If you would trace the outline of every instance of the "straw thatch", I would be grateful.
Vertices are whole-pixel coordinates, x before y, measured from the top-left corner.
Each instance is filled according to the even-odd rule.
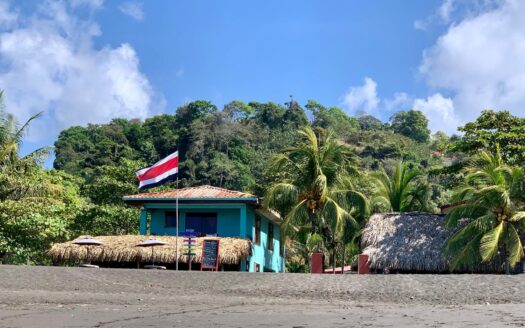
[[[370,217],[363,232],[362,239],[362,245],[363,253],[369,255],[370,267],[374,269],[385,269],[401,271],[426,272],[443,272],[448,270],[450,264],[447,258],[443,255],[442,250],[447,239],[452,235],[453,231],[445,227],[444,216],[418,212],[396,213],[376,214]]]
[[[184,238],[171,236],[151,236],[152,238],[166,242],[166,245],[158,246],[154,246],[153,257],[152,256],[152,247],[140,247],[136,245],[149,237],[136,235],[123,235],[119,236],[96,236],[95,238],[104,244],[100,246],[89,246],[89,258],[88,255],[88,246],[74,244],[72,241],[53,245],[47,254],[56,262],[74,260],[101,262],[143,262],[172,263],[176,262],[176,244],[178,241],[179,255],[179,261],[184,263],[188,261],[188,257],[183,254],[183,244]],[[250,256],[251,248],[251,242],[245,239],[237,238],[205,237],[207,238],[196,238],[195,250],[193,260],[194,263],[200,263],[201,259],[203,239],[220,239],[219,252],[219,264],[236,264]]]

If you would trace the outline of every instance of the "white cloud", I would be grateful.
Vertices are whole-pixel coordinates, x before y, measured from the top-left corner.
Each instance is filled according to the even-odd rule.
[[[459,122],[454,110],[454,104],[451,98],[446,98],[439,93],[436,93],[425,99],[415,99],[412,106],[413,109],[422,111],[429,121],[429,127],[433,132],[442,131],[450,134],[455,133]]]
[[[389,112],[395,112],[395,111],[411,109],[411,106],[413,102],[413,100],[411,96],[404,92],[397,92],[392,99],[386,99],[382,101],[384,104],[384,108]]]
[[[428,23],[426,21],[422,20],[416,20],[413,25],[415,29],[419,30],[426,31]]]
[[[438,90],[445,90],[451,94],[454,105],[454,113],[461,123],[475,119],[483,109],[507,109],[517,115],[525,116],[525,18],[525,1],[517,0],[507,0],[497,6],[485,6],[485,11],[470,15],[455,23],[439,38],[434,46],[425,51],[419,70],[431,87]]]
[[[12,28],[0,28],[0,88],[5,90],[5,99],[6,109],[22,120],[39,111],[45,111],[44,118],[32,125],[30,139],[35,142],[54,137],[62,129],[75,125],[106,122],[115,117],[134,118],[145,118],[151,115],[156,105],[154,92],[146,76],[140,72],[138,56],[132,46],[125,43],[113,48],[109,46],[98,49],[93,46],[93,38],[102,32],[96,23],[79,19],[75,15],[71,6],[63,2],[46,2],[36,13],[28,18],[18,18]]]
[[[143,7],[142,3],[137,2],[133,1],[123,3],[119,6],[119,10],[126,15],[138,21],[142,21],[143,20],[145,15],[144,14]]]
[[[97,9],[103,6],[104,0],[70,0],[71,5],[74,7],[85,6],[89,7],[93,9]]]
[[[455,0],[444,0],[436,12],[429,16],[423,19],[416,20],[413,25],[415,29],[425,31],[434,24],[438,23],[443,24],[447,24],[451,21],[452,17],[451,17],[456,8],[456,4]],[[472,2],[471,6],[476,8],[480,6],[473,3]]]
[[[447,23],[450,21],[450,17],[452,12],[454,8],[454,0],[445,0],[439,8],[438,10],[438,14],[440,18],[443,22]]]
[[[18,19],[18,13],[11,11],[9,7],[9,3],[5,1],[1,2],[0,3],[0,27],[3,28],[9,28],[15,25]]]
[[[370,113],[374,112],[377,108],[380,100],[377,94],[377,84],[372,78],[366,77],[362,86],[355,86],[350,88],[344,95],[342,101],[342,105],[348,112],[352,113],[356,111],[365,111],[366,113]]]

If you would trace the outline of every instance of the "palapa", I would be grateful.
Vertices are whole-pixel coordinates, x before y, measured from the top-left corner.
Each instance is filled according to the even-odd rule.
[[[450,260],[441,252],[448,238],[455,232],[445,226],[445,216],[419,212],[409,212],[407,213],[393,213],[375,214],[370,217],[364,229],[361,242],[363,253],[369,256],[370,265],[371,269],[385,269],[402,271],[425,272],[441,272],[448,271],[450,267]]]
[[[99,246],[91,246],[88,253],[86,246],[74,244],[74,240],[69,242],[54,244],[47,254],[53,261],[58,262],[72,260],[77,260],[99,262],[141,262],[176,263],[175,243],[178,242],[179,254],[179,261],[187,263],[188,257],[182,253],[184,237],[179,237],[178,241],[176,236],[152,236],[156,239],[165,242],[165,245],[155,246],[155,253],[152,255],[151,249],[137,246],[142,241],[149,238],[151,236],[132,235],[121,235],[119,236],[99,236],[93,237],[103,243]],[[236,264],[250,256],[252,246],[250,240],[238,238],[214,237],[196,238],[195,255],[192,262],[201,263],[202,243],[203,239],[220,239],[219,263],[224,264]],[[76,239],[85,237],[81,236]]]

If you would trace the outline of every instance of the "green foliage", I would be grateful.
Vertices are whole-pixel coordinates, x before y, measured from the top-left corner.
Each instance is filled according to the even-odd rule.
[[[90,178],[87,183],[83,178],[58,170],[45,170],[39,165],[48,153],[46,149],[41,149],[24,157],[19,157],[18,151],[25,129],[35,116],[20,127],[13,116],[0,112],[0,150],[4,156],[0,159],[0,261],[4,263],[16,263],[45,264],[49,262],[44,254],[53,243],[62,242],[82,234],[111,234],[136,233],[138,228],[138,210],[120,206],[100,205],[91,204],[91,199],[80,196],[81,190],[96,202],[121,204],[120,197],[124,194],[136,191],[134,173],[139,162],[129,160],[124,156],[117,162],[118,166],[108,164],[95,167],[90,175],[83,173],[79,175]],[[97,127],[93,136],[78,128],[71,128],[72,145],[84,150],[82,143],[77,137],[93,137],[95,141],[100,135],[111,136],[115,140],[123,141],[115,131],[135,135],[137,122],[123,120],[114,120],[110,125]],[[107,153],[100,149],[100,159],[91,159],[91,163],[95,162],[106,163]],[[89,155],[82,153],[76,154],[76,158],[84,158]],[[97,139],[104,145],[108,138]],[[113,163],[117,159],[110,159],[108,163]]]
[[[510,264],[521,255],[520,237],[523,233],[523,195],[519,182],[521,169],[509,165],[522,165],[525,159],[525,119],[515,117],[506,112],[484,111],[476,121],[459,128],[465,135],[449,137],[439,131],[430,137],[427,120],[421,112],[413,110],[394,114],[387,125],[371,115],[350,116],[337,107],[326,107],[311,100],[305,106],[311,113],[311,123],[300,105],[293,98],[286,104],[233,101],[225,105],[222,111],[209,101],[194,101],[177,108],[174,114],[159,115],[144,120],[115,119],[107,124],[89,124],[85,127],[72,127],[61,132],[55,144],[55,170],[45,170],[40,166],[50,151],[46,147],[24,157],[19,157],[18,148],[27,127],[39,114],[20,126],[13,117],[0,110],[0,259],[12,263],[46,263],[44,252],[51,244],[84,234],[119,234],[138,233],[138,209],[122,207],[121,196],[137,192],[135,171],[160,159],[178,148],[180,152],[180,186],[209,184],[266,196],[265,204],[279,209],[285,216],[285,232],[292,237],[287,253],[293,255],[288,270],[306,271],[313,242],[321,236],[323,251],[336,251],[337,262],[349,262],[359,251],[359,232],[369,211],[366,199],[374,197],[375,211],[436,211],[436,205],[461,202],[449,217],[450,224],[467,221],[447,245],[447,250],[454,254],[454,265],[473,266],[482,261],[492,261],[502,253]],[[482,151],[494,149],[501,144],[501,162],[495,166],[476,157],[477,172],[471,162],[465,170],[469,157]],[[160,189],[175,187],[168,183]],[[459,187],[452,196],[451,188]]]
[[[89,176],[95,168],[106,165],[116,166],[122,158],[135,159],[139,159],[154,153],[147,143],[143,144],[136,140],[130,141],[125,133],[136,129],[137,121],[115,120],[106,125],[95,125],[89,124],[86,128],[82,127],[73,127],[65,130],[60,133],[58,139],[55,143],[55,154],[54,169],[63,170],[71,174],[84,177]],[[136,136],[139,133],[130,133],[129,138]],[[139,148],[133,148],[134,145]]]
[[[421,111],[415,110],[411,110],[407,111],[401,111],[396,113],[392,116],[390,120],[391,128],[394,132],[416,140],[418,142],[428,142],[430,137],[430,131],[428,127],[428,120]]]
[[[139,209],[122,206],[108,205],[88,205],[76,209],[74,217],[69,228],[73,236],[85,235],[86,234],[95,236],[98,235],[114,235],[137,234],[139,226]]]
[[[357,131],[360,127],[359,121],[354,117],[350,117],[339,108],[335,107],[327,108],[312,100],[309,100],[306,108],[312,113],[313,117],[312,127],[316,128],[329,129],[333,130],[338,137],[343,138],[347,136],[352,131]]]
[[[493,151],[499,144],[502,158],[510,165],[522,165],[525,161],[525,119],[514,116],[507,111],[502,111],[484,110],[475,122],[469,122],[458,129],[463,132],[463,136],[453,143],[453,150],[464,152],[471,155],[475,154],[480,150]]]
[[[377,189],[376,194],[372,202],[377,209],[398,212],[405,212],[419,210],[424,211],[428,211],[430,193],[429,186],[423,181],[418,179],[423,174],[415,169],[410,169],[407,163],[398,162],[393,171],[390,177],[384,169],[380,172],[374,174],[373,177]]]
[[[144,162],[130,160],[123,157],[117,166],[106,165],[95,168],[92,174],[87,178],[83,188],[83,194],[88,197],[96,204],[122,204],[122,196],[129,195],[138,192],[137,181],[135,172],[138,168],[146,166]]]
[[[359,128],[364,131],[377,131],[385,129],[385,125],[382,121],[371,115],[362,115],[357,118],[359,124]]]
[[[48,204],[36,202],[24,201],[15,201],[10,200],[0,202],[0,259],[5,263],[19,263],[42,264],[49,263],[44,254],[54,242],[62,242],[68,240],[71,236],[68,226],[74,215],[74,208],[61,204]]]
[[[361,159],[361,165],[366,168],[376,170],[383,166],[388,166],[389,161],[397,162],[398,160],[402,160],[424,168],[436,166],[441,167],[443,161],[441,157],[434,156],[428,144],[424,143],[420,143],[408,137],[386,130],[376,130],[374,131],[357,131],[349,133],[345,140],[348,145],[352,148]]]
[[[367,211],[367,201],[363,194],[355,190],[352,181],[352,175],[356,173],[353,161],[353,155],[348,147],[337,142],[330,133],[323,135],[319,139],[311,128],[307,127],[299,131],[299,140],[293,145],[274,157],[270,166],[270,171],[276,178],[267,190],[264,200],[266,206],[278,209],[285,214],[283,226],[284,231],[289,233],[307,225],[313,234],[321,234],[326,248],[334,248],[336,237],[343,232],[348,222],[352,226],[354,234],[359,230],[359,224],[365,216]]]
[[[457,204],[447,216],[447,221],[450,226],[455,227],[459,225],[461,227],[447,242],[445,249],[453,258],[452,269],[461,268],[473,268],[482,261],[488,262],[498,258],[506,261],[506,272],[523,257],[523,248],[520,236],[524,233],[525,223],[525,175],[522,168],[505,164],[498,146],[495,154],[483,151],[477,154],[464,170],[466,175],[464,183],[456,189],[453,200]]]

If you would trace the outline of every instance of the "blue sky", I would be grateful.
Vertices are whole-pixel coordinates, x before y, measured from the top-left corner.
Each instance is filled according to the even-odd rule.
[[[483,108],[508,109],[519,116],[525,114],[525,52],[521,42],[525,40],[525,2],[517,0],[460,0],[293,1],[220,1],[51,0],[47,1],[0,1],[0,87],[6,91],[6,109],[22,120],[43,109],[44,117],[34,124],[23,147],[25,153],[43,145],[52,145],[61,129],[74,125],[109,122],[113,117],[146,118],[159,113],[173,113],[182,103],[199,99],[211,100],[220,107],[232,100],[286,102],[292,94],[302,105],[311,98],[327,106],[339,106],[350,114],[363,111],[387,121],[394,111],[417,108],[429,117],[431,129],[454,133],[457,126],[474,119]]]

